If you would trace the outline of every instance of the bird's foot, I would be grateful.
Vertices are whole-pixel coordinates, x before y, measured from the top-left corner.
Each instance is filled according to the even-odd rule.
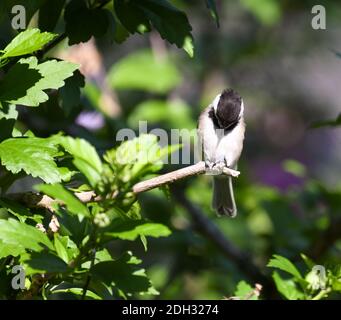
[[[221,175],[223,172],[223,170],[226,166],[224,161],[213,162],[207,161],[205,162],[206,168],[206,174],[209,175]]]

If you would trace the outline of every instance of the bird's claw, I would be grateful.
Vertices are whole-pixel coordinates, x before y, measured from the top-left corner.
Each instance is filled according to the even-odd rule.
[[[223,172],[223,170],[226,166],[224,162],[223,161],[215,162],[206,161],[205,163],[206,167],[206,174],[211,175],[221,175]]]

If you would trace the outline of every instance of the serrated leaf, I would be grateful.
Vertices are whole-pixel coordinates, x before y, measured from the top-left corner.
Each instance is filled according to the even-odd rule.
[[[39,177],[47,183],[53,183],[60,182],[61,180],[60,172],[56,164],[53,159],[58,153],[58,149],[55,142],[50,139],[36,138],[10,138],[0,143],[0,153],[1,163],[8,170],[15,174],[20,172],[22,170],[34,177]]]
[[[0,59],[2,59],[24,55],[29,54],[41,49],[54,38],[57,36],[51,33],[45,32],[40,32],[40,30],[36,28],[33,29],[28,29],[20,33],[7,45],[3,51],[4,52]]]
[[[37,106],[41,103],[47,101],[50,97],[43,91],[50,89],[57,89],[65,85],[64,80],[69,77],[71,77],[73,73],[78,67],[78,65],[64,61],[50,60],[43,63],[39,64],[37,58],[33,57],[25,59],[20,59],[4,78],[0,85],[0,100],[10,103],[28,106]]]
[[[99,157],[95,148],[89,143],[85,140],[77,138],[76,139],[69,137],[56,137],[56,141],[62,145],[65,150],[71,154],[74,158],[73,164],[85,175],[91,185],[95,186],[101,178],[102,170],[102,163]]]
[[[238,297],[243,300],[244,299],[254,300],[258,300],[258,298],[256,295],[252,295],[249,299],[248,297],[254,290],[249,284],[244,281],[240,281],[237,286],[235,293],[234,291],[234,296]]]
[[[150,134],[142,134],[141,136],[124,142],[116,149],[109,150],[104,156],[105,160],[118,170],[118,177],[121,181],[133,183],[136,180],[150,173],[156,172],[161,169],[163,164],[162,160],[164,156],[182,147],[178,145],[171,146],[167,146],[163,148],[159,146],[157,136]]]
[[[167,58],[161,59],[159,60],[155,58],[150,50],[141,50],[141,51],[133,53],[122,59],[111,68],[108,75],[108,80],[112,87],[118,89],[137,89],[160,93],[165,93],[179,85],[181,80],[180,74],[175,65]]]
[[[68,36],[70,45],[75,44],[81,42],[85,42],[89,40],[92,36],[97,37],[104,35],[108,28],[109,24],[108,16],[105,9],[99,8],[88,8],[85,2],[76,0],[71,0],[66,7],[64,17],[66,25],[66,32]]]
[[[110,286],[114,286],[120,290],[125,294],[140,293],[140,294],[144,293],[151,292],[152,285],[146,275],[144,269],[140,269],[138,266],[139,261],[135,257],[131,255],[131,253],[127,252],[120,258],[114,261],[106,261],[95,264],[91,270],[92,274],[94,280],[98,280],[103,281],[106,285]],[[154,293],[158,294],[155,289],[154,288]]]
[[[295,282],[291,279],[284,279],[276,272],[274,272],[272,276],[275,282],[277,288],[280,293],[286,298],[290,300],[298,300],[305,299],[305,297],[304,293],[297,289]]]
[[[36,184],[35,189],[48,195],[56,199],[61,201],[67,208],[69,212],[76,215],[80,215],[88,217],[90,214],[86,206],[77,198],[69,191],[63,186],[60,184],[56,184],[46,185],[40,184],[42,185],[37,185]]]
[[[188,21],[187,17],[184,12],[180,11],[169,2],[165,0],[116,0],[114,3],[116,13],[123,26],[132,33],[138,32],[143,33],[150,30],[150,25],[153,25],[159,32],[162,38],[173,44],[177,44],[177,47],[182,48],[192,57],[193,55],[193,38],[191,34],[192,28]]]
[[[164,225],[157,223],[148,222],[143,220],[132,220],[130,221],[119,219],[113,221],[110,227],[110,231],[105,231],[105,236],[116,237],[125,240],[130,240],[132,241],[141,236],[147,237],[147,236],[159,238],[157,237],[165,237],[171,234],[169,228]]]
[[[0,239],[3,243],[11,245],[15,245],[19,248],[29,249],[35,251],[40,251],[43,249],[43,245],[47,246],[49,249],[54,250],[53,244],[51,243],[46,234],[34,227],[18,221],[13,219],[4,220],[0,219]]]
[[[291,261],[284,257],[279,255],[273,255],[273,257],[266,266],[271,267],[279,269],[288,273],[292,275],[296,278],[302,280],[304,279],[298,270]]]

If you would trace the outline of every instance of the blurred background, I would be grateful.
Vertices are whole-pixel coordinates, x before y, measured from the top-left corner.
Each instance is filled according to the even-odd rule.
[[[336,126],[313,127],[318,122],[337,118],[341,104],[341,60],[335,52],[341,52],[341,3],[334,1],[318,1],[327,8],[327,30],[314,30],[310,23],[314,16],[310,11],[317,1],[263,0],[217,1],[219,16],[219,29],[201,1],[172,1],[185,11],[193,28],[195,43],[195,54],[192,60],[186,53],[164,42],[157,33],[129,36],[122,29],[115,43],[107,36],[69,47],[65,41],[49,55],[81,63],[81,72],[87,80],[79,100],[75,92],[59,92],[37,110],[30,108],[19,109],[21,125],[40,136],[48,136],[62,130],[68,134],[85,138],[102,151],[117,144],[115,137],[119,129],[128,127],[138,131],[139,120],[148,121],[148,131],[154,128],[173,129],[194,129],[200,112],[225,88],[232,87],[244,98],[247,129],[243,153],[239,165],[241,176],[235,182],[235,194],[239,212],[235,219],[218,218],[211,209],[211,179],[206,176],[192,178],[172,186],[168,194],[156,189],[139,196],[144,216],[167,225],[174,231],[169,238],[150,241],[148,254],[144,252],[142,243],[121,244],[143,258],[148,274],[161,294],[158,299],[221,299],[232,294],[238,282],[244,278],[251,284],[267,282],[260,275],[270,276],[271,270],[265,266],[272,254],[281,254],[301,265],[300,253],[304,253],[320,264],[341,261],[341,129]],[[1,47],[12,37],[13,31],[5,24],[1,24]],[[63,95],[75,95],[73,105],[63,105]],[[194,153],[194,142],[185,140],[181,142]],[[162,171],[174,170],[179,166],[167,165]],[[263,293],[268,297],[275,297],[271,289]],[[33,27],[38,21],[34,16],[30,23]],[[25,188],[23,182],[14,188]]]

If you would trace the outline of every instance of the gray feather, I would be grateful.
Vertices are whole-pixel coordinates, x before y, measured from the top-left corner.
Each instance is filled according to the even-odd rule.
[[[234,197],[232,181],[232,177],[218,176],[213,178],[213,193],[212,206],[216,211],[219,216],[226,215],[230,217],[235,217],[237,214],[237,210]]]

